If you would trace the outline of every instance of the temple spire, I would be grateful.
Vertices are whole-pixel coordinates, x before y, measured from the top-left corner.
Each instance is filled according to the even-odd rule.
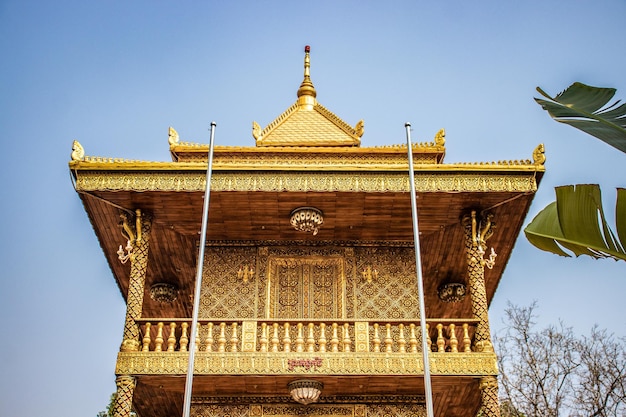
[[[298,105],[302,107],[308,107],[312,110],[312,107],[315,103],[316,92],[312,82],[310,78],[310,46],[306,45],[305,48],[304,71],[304,78],[297,92],[298,101]]]

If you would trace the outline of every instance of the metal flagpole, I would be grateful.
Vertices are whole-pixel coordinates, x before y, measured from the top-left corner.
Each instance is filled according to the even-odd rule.
[[[210,195],[210,187],[212,172],[213,155],[214,145],[214,133],[216,122],[211,122],[209,151],[208,158],[208,165],[206,175],[206,185],[204,199],[198,261],[197,265],[196,282],[194,294],[192,323],[190,336],[188,368],[187,372],[185,388],[183,417],[189,417],[190,413],[193,378],[195,358],[197,326],[199,311],[200,294],[202,283],[202,276],[204,257]]]
[[[422,337],[422,347],[424,374],[424,381],[427,417],[434,417],[432,392],[429,360],[428,355],[427,332],[426,325],[424,295],[421,261],[419,233],[417,212],[415,183],[414,178],[414,171],[412,149],[412,145],[410,135],[410,128],[411,126],[409,122],[405,123],[407,141],[409,168],[410,189],[413,227],[415,255],[419,304],[421,333]]]

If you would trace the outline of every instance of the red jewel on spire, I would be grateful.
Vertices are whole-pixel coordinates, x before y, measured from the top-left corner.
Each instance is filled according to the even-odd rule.
[[[311,46],[307,45],[305,47],[305,52],[308,53],[310,52],[310,47]]]

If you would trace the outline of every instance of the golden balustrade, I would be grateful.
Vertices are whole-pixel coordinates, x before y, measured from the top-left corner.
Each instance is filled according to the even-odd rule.
[[[248,352],[330,352],[413,353],[421,352],[421,333],[419,321],[395,321],[391,322],[346,320],[229,320],[201,319],[198,323],[198,331],[195,337],[196,351],[225,353]],[[191,324],[191,319],[150,318],[137,320],[140,327],[139,343],[143,352],[187,352],[189,344]],[[433,352],[467,353],[473,351],[473,341],[477,320],[473,319],[427,319],[428,347]]]

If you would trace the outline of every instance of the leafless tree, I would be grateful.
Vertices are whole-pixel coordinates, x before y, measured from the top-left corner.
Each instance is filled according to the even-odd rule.
[[[576,338],[572,329],[561,323],[537,330],[535,311],[537,307],[535,302],[528,307],[509,305],[506,311],[506,331],[494,339],[499,356],[500,382],[502,403],[507,405],[506,415],[512,417],[548,417],[573,416],[626,417],[626,399],[624,395],[626,383],[626,340],[616,338],[605,330],[593,328],[589,337]]]
[[[579,341],[578,346],[581,365],[577,373],[577,383],[575,387],[573,404],[576,411],[573,415],[583,417],[626,416],[626,340],[616,338],[605,330],[594,326],[589,337],[584,337]]]

